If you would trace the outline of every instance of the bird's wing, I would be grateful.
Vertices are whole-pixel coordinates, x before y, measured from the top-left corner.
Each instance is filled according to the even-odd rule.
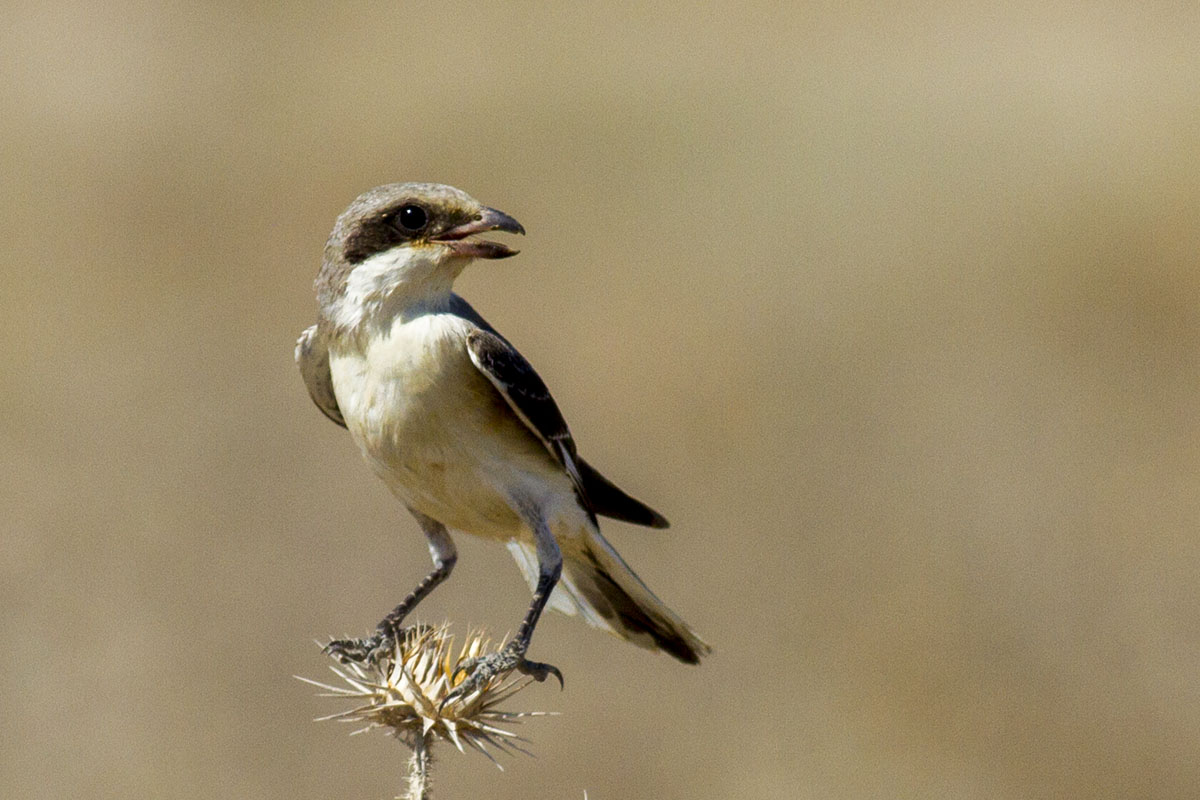
[[[594,513],[646,526],[663,528],[668,526],[667,520],[653,510],[623,492],[578,456],[575,443],[566,422],[543,381],[526,359],[502,337],[489,329],[477,328],[467,336],[467,347],[471,361],[490,381],[524,425],[538,438],[569,476],[584,507]]]
[[[624,492],[583,459],[578,457],[577,462],[585,490],[595,512],[600,515],[647,527],[662,529],[669,528],[669,521],[658,512]]]
[[[471,361],[497,389],[520,420],[535,435],[565,470],[586,504],[586,496],[577,465],[576,447],[568,426],[544,382],[525,358],[505,340],[494,332],[478,328],[468,333],[467,348]]]
[[[333,387],[327,346],[316,324],[305,330],[298,339],[295,350],[295,359],[311,398],[319,409],[330,419],[345,428],[346,424],[338,406]]]

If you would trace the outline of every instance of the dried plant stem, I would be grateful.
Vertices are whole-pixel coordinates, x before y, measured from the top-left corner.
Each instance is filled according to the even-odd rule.
[[[431,742],[428,735],[419,735],[414,737],[411,757],[409,762],[408,781],[408,791],[404,800],[427,800],[431,799],[430,778],[430,771],[432,762],[431,747]]]

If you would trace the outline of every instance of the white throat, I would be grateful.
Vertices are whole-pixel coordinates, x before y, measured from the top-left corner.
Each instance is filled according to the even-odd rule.
[[[344,291],[329,310],[331,320],[339,328],[354,330],[367,326],[387,327],[396,317],[445,306],[451,297],[453,283],[467,263],[467,259],[448,257],[441,247],[420,247],[400,246],[374,255],[357,264],[349,274]]]

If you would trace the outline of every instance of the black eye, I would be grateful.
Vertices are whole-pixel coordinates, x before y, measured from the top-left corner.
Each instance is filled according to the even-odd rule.
[[[428,221],[428,215],[424,208],[418,205],[410,204],[406,204],[400,208],[396,215],[396,220],[399,226],[405,230],[411,232],[415,232],[419,231],[425,227]]]

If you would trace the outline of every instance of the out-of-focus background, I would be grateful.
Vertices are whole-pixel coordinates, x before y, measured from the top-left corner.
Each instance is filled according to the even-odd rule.
[[[442,798],[917,798],[1193,797],[1200,782],[1200,270],[1200,10],[1188,3],[618,4],[10,3],[0,35],[0,220],[3,419],[0,423],[2,782],[4,797],[387,798],[399,792],[406,753],[387,737],[310,720],[343,707],[292,678],[328,674],[313,639],[363,633],[428,570],[427,549],[413,522],[369,472],[346,435],[311,406],[291,359],[294,337],[315,318],[312,282],[332,220],[357,193],[379,183],[412,179],[449,182],[518,217],[530,231],[519,258],[469,269],[459,289],[524,351],[551,385],[587,457],[674,522],[665,534],[610,523],[605,531],[648,582],[716,646],[700,669],[644,652],[555,614],[543,619],[531,655],[562,666],[567,688],[531,687],[516,705],[563,713],[525,726],[538,758],[507,759],[503,775],[481,758],[446,753],[436,772]],[[460,568],[421,608],[422,619],[515,629],[529,593],[505,550],[460,536]]]

